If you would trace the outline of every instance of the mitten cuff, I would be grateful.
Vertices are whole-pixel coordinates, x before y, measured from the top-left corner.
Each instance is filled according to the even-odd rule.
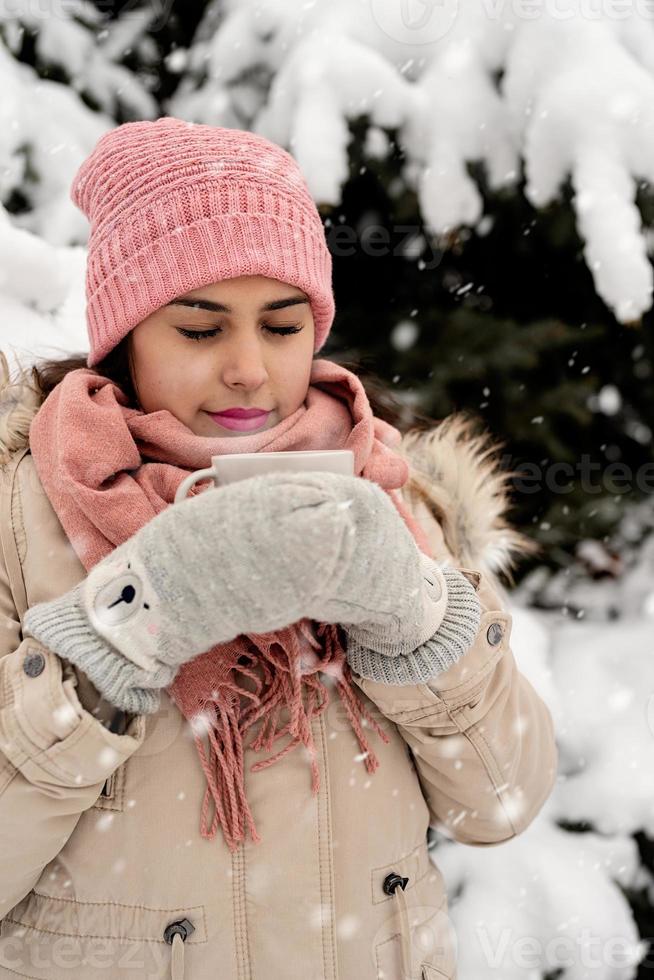
[[[139,686],[138,682],[145,679],[144,671],[129,661],[103,640],[90,626],[82,604],[81,584],[54,600],[38,604],[27,610],[23,622],[24,630],[60,656],[74,664],[87,675],[97,689],[108,702],[132,714],[152,714],[158,710],[160,701],[159,691],[154,688],[166,686],[158,675],[162,672],[170,672],[170,683],[173,678],[171,669],[164,666],[152,676],[153,688]]]
[[[432,637],[442,623],[448,603],[448,590],[446,577],[437,561],[420,551],[419,556],[421,571],[421,585],[420,594],[411,605],[411,613],[401,618],[395,616],[392,624],[387,621],[383,626],[381,622],[373,620],[369,623],[350,624],[344,626],[352,643],[388,657],[394,657],[410,653]]]
[[[446,670],[458,661],[473,643],[479,629],[481,618],[481,605],[474,586],[463,573],[453,568],[442,568],[447,590],[447,605],[441,622],[434,634],[413,651],[397,656],[389,656],[370,649],[362,644],[346,630],[347,640],[347,659],[353,671],[365,678],[390,685],[404,685],[422,683]]]

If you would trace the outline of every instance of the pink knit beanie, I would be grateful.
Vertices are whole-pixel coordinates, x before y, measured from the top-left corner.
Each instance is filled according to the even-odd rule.
[[[90,345],[87,367],[94,367],[144,318],[179,295],[202,286],[243,275],[263,275],[294,285],[308,294],[315,323],[314,352],[323,347],[333,321],[332,263],[320,216],[297,163],[287,151],[258,135],[240,130],[187,122],[171,116],[122,124],[103,135],[79,169],[71,187],[71,198],[91,222],[86,277],[87,323]]]

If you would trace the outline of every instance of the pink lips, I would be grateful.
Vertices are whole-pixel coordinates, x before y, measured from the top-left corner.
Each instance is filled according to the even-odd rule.
[[[229,429],[243,431],[250,431],[260,428],[265,422],[270,414],[269,411],[264,412],[254,409],[231,409],[223,413],[208,413],[212,419],[220,425]]]

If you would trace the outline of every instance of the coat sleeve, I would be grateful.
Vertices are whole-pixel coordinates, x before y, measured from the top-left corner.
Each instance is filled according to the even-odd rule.
[[[492,845],[504,842],[526,830],[554,788],[558,759],[551,713],[526,677],[518,669],[510,646],[512,618],[483,572],[460,568],[475,585],[483,609],[479,631],[473,645],[455,665],[423,684],[395,686],[372,681],[353,673],[354,680],[384,716],[394,723],[410,748],[434,827],[446,836],[469,845]]]
[[[78,695],[77,678],[70,665],[30,636],[23,636],[10,585],[4,549],[0,547],[0,920],[32,889],[47,864],[58,854],[74,830],[81,813],[93,805],[110,775],[139,747],[145,736],[145,717],[132,717],[124,735],[113,733],[82,705]],[[0,492],[8,492],[7,485],[1,485]]]

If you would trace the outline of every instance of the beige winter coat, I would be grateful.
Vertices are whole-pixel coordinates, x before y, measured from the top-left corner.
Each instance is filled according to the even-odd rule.
[[[134,717],[124,735],[112,733],[89,713],[98,697],[84,676],[21,630],[21,617],[32,604],[56,598],[86,575],[43,490],[25,440],[33,403],[0,403],[0,429],[5,456],[0,477],[0,979],[71,980],[401,980],[403,943],[417,980],[454,980],[456,954],[442,875],[428,851],[428,828],[469,845],[498,845],[523,831],[540,810],[554,783],[557,759],[552,720],[546,706],[516,666],[511,649],[511,621],[503,591],[490,566],[507,571],[510,551],[526,543],[502,518],[507,505],[503,477],[461,416],[452,416],[425,436],[405,436],[403,447],[412,462],[412,480],[402,494],[429,535],[437,558],[451,558],[475,583],[484,610],[476,641],[459,663],[427,684],[393,687],[358,678],[362,699],[391,739],[387,746],[371,731],[367,735],[381,765],[369,775],[336,690],[312,726],[321,774],[321,792],[312,796],[310,767],[301,746],[267,769],[250,774],[251,764],[278,751],[245,754],[246,791],[262,843],[246,842],[233,857],[219,832],[212,842],[199,836],[199,821],[205,783],[189,727],[165,692],[157,715]]]

